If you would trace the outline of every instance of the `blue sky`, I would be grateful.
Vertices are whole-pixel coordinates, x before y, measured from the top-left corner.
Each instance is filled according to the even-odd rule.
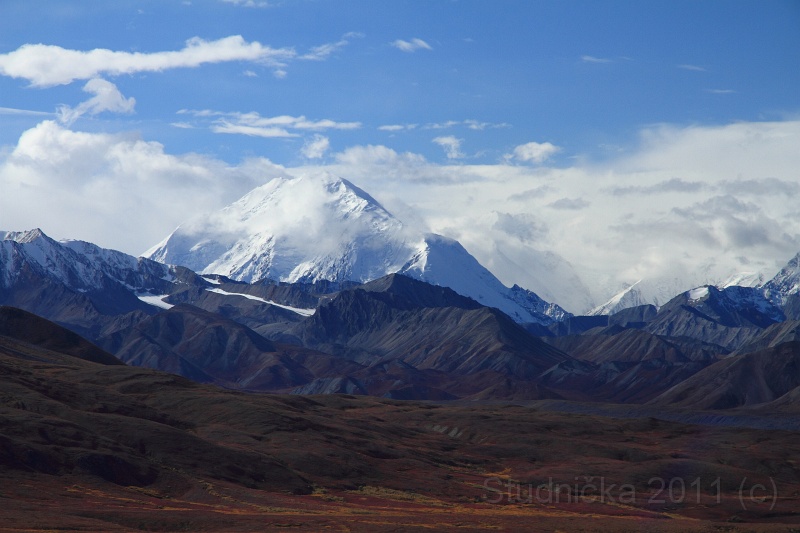
[[[247,155],[263,155],[279,163],[295,163],[308,133],[274,140],[243,135],[230,136],[209,133],[210,122],[175,114],[181,110],[257,113],[262,117],[291,116],[361,125],[351,130],[318,130],[340,151],[348,145],[378,143],[440,160],[447,153],[431,139],[448,135],[461,139],[461,151],[470,162],[494,162],[516,146],[535,139],[563,147],[560,156],[602,156],[602,151],[631,143],[640,127],[653,123],[722,124],[733,121],[774,119],[796,112],[800,46],[800,5],[796,2],[650,2],[420,1],[406,2],[342,1],[273,1],[263,8],[222,1],[18,2],[4,1],[0,32],[0,49],[7,54],[25,44],[44,43],[82,52],[97,48],[153,54],[180,50],[191,37],[212,41],[240,34],[244,41],[306,54],[323,45],[341,45],[321,60],[290,60],[282,69],[254,61],[227,61],[190,68],[106,76],[127,97],[136,98],[135,112],[125,117],[104,113],[76,122],[75,127],[96,131],[134,128],[164,143],[170,151],[212,153],[232,163]],[[51,112],[60,104],[74,105],[85,99],[84,80],[49,88],[31,89],[27,79],[2,77],[2,107]],[[3,141],[10,144],[31,121],[3,117]],[[428,46],[402,51],[391,43],[419,39]],[[417,125],[414,130],[386,132],[380,126]],[[175,132],[174,123],[196,127]],[[451,127],[426,128],[456,122]]]
[[[704,250],[701,258],[686,258],[677,269],[711,269],[716,277],[748,268],[769,271],[800,250],[800,222],[792,205],[797,169],[800,68],[800,4],[796,1],[479,1],[457,0],[376,1],[272,0],[116,1],[112,2],[4,0],[0,8],[0,177],[0,227],[11,230],[39,226],[58,237],[81,238],[136,254],[158,241],[188,215],[225,204],[275,173],[325,169],[353,180],[382,201],[431,229],[460,239],[486,264],[498,255],[487,241],[515,247],[513,266],[494,265],[504,282],[536,282],[523,269],[525,253],[556,252],[586,277],[613,278],[619,285],[653,273],[664,258],[641,249],[654,241],[665,256],[683,234],[687,250]],[[76,191],[72,211],[57,208],[66,191]],[[509,215],[524,229],[497,235]],[[715,216],[706,220],[691,210],[700,204]],[[626,238],[599,244],[600,236],[615,232]],[[115,213],[125,213],[126,223],[107,221]],[[645,241],[628,242],[635,226]],[[471,211],[482,223],[463,218]]]

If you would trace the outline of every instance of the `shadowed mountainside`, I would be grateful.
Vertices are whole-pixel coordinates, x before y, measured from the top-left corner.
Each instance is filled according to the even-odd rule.
[[[682,406],[698,409],[726,409],[744,406],[750,406],[775,401],[787,394],[797,399],[798,395],[794,389],[800,388],[800,342],[792,341],[759,351],[724,359],[709,366],[672,388],[653,400],[653,404]]]

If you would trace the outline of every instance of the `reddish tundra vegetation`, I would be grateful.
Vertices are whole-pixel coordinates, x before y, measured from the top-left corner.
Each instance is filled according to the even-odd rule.
[[[800,442],[796,432],[685,424],[645,417],[623,419],[548,411],[543,404],[409,402],[347,395],[303,396],[242,393],[194,383],[178,376],[122,365],[76,336],[52,324],[44,336],[42,322],[22,337],[0,336],[0,478],[0,531],[255,531],[274,530],[393,531],[468,530],[521,531],[790,531],[800,529]]]

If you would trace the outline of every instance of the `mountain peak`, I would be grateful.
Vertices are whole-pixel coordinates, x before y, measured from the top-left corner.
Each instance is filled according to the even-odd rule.
[[[368,194],[351,183],[328,173],[315,173],[289,178],[276,178],[254,189],[235,202],[218,211],[184,223],[159,245],[145,253],[147,257],[161,262],[183,265],[197,272],[222,274],[236,280],[251,282],[266,278],[289,282],[326,280],[363,282],[385,275],[388,269],[402,266],[408,246],[404,237],[404,226]]]
[[[772,303],[779,306],[783,306],[791,295],[800,293],[800,253],[798,253],[780,270],[777,275],[762,286],[765,295]]]
[[[220,274],[238,281],[252,282],[267,278],[285,282],[350,281],[365,283],[396,272],[436,285],[447,287],[484,305],[498,308],[519,322],[551,322],[555,315],[564,311],[551,306],[532,293],[508,289],[455,240],[437,234],[424,234],[406,226],[366,192],[348,181],[328,173],[313,173],[290,177],[276,178],[252,191],[221,210],[184,223],[165,240],[144,255],[157,261],[184,266],[202,274]]]
[[[398,273],[394,273],[369,282],[359,287],[367,292],[391,294],[401,299],[407,303],[419,307],[456,307],[466,309],[478,309],[482,305],[470,298],[461,295],[449,288],[438,285],[433,285]]]
[[[0,232],[3,236],[2,240],[13,241],[22,244],[30,243],[42,238],[50,240],[50,238],[39,228],[33,228],[35,229],[24,231],[18,231]]]

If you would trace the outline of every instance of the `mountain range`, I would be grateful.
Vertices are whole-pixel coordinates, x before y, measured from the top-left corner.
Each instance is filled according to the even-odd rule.
[[[786,359],[794,348],[778,348],[797,339],[798,268],[795,259],[763,288],[706,286],[682,292],[661,306],[639,305],[608,315],[583,316],[540,314],[538,321],[520,320],[520,313],[509,314],[445,285],[418,280],[421,275],[444,275],[448,268],[469,281],[482,280],[481,288],[501,287],[492,295],[506,302],[540,302],[540,309],[554,309],[521,287],[505,288],[455,242],[427,234],[423,242],[440,242],[410,260],[398,271],[365,282],[309,276],[292,282],[262,277],[251,282],[131,256],[80,241],[57,242],[38,230],[3,233],[0,243],[0,304],[27,310],[69,328],[129,364],[172,372],[197,381],[235,389],[303,394],[354,393],[401,399],[430,399],[610,401],[632,403],[686,401],[679,391],[696,376],[750,353],[771,349]],[[343,182],[332,181],[336,195],[359,207],[349,216],[357,218],[374,211],[385,221],[388,216]],[[772,399],[794,405],[794,389]],[[158,248],[167,251],[177,232]],[[738,399],[731,405],[748,404],[753,398]]]

